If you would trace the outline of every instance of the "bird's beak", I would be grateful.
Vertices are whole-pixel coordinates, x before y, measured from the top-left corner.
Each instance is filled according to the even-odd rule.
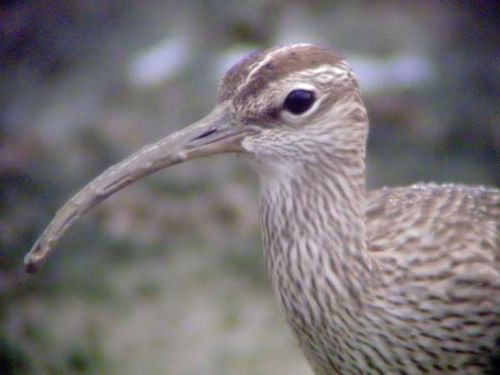
[[[161,169],[195,158],[227,152],[243,152],[242,141],[247,135],[258,133],[257,128],[240,124],[230,120],[224,108],[216,108],[213,112],[201,120],[152,144],[147,145],[119,163],[109,168],[88,184],[67,202],[57,213],[25,258],[25,268],[27,272],[36,272],[42,265],[63,234],[78,218],[111,195],[135,181]]]

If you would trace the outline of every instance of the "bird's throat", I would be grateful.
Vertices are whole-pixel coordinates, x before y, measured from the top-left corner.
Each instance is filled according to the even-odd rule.
[[[371,272],[371,260],[366,248],[364,206],[365,195],[364,184],[364,166],[361,159],[358,168],[353,168],[353,164],[342,166],[340,162],[328,166],[315,164],[295,166],[292,173],[280,173],[272,177],[268,174],[261,174],[261,215],[265,253],[273,285],[290,323],[298,335],[311,333],[318,329],[335,316],[338,311],[358,307],[370,284]]]

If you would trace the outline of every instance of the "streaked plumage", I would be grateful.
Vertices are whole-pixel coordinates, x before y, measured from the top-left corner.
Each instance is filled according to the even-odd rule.
[[[274,289],[300,345],[317,374],[341,374],[494,373],[494,366],[499,366],[500,310],[500,191],[490,188],[427,184],[366,192],[365,187],[365,151],[368,132],[368,117],[353,74],[347,63],[331,51],[310,45],[296,45],[255,52],[226,73],[219,90],[217,109],[209,118],[178,134],[147,147],[102,175],[71,200],[43,235],[27,259],[28,267],[35,267],[43,260],[68,223],[118,189],[152,171],[191,158],[219,152],[235,151],[247,155],[255,166],[261,183],[260,202],[265,253]],[[315,101],[305,113],[294,114],[283,107],[284,100],[292,90],[305,90],[314,94]],[[150,162],[157,150],[180,142],[183,146],[156,158],[158,165]],[[194,138],[185,134],[199,134]]]

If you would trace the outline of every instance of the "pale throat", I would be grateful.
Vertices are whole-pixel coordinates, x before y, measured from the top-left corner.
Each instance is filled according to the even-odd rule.
[[[256,166],[260,179],[260,206],[265,253],[274,288],[280,296],[286,310],[289,297],[295,293],[300,294],[309,287],[321,289],[321,285],[313,285],[327,283],[336,288],[337,303],[350,298],[357,293],[363,294],[361,289],[368,285],[371,274],[371,261],[366,249],[366,240],[364,210],[365,198],[364,173],[364,155],[362,151],[357,159],[351,157],[347,160],[326,155],[321,155],[314,161],[288,165],[279,163]]]

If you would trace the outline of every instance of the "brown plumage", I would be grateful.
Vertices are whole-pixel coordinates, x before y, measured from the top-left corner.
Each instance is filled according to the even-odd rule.
[[[296,45],[255,52],[226,73],[219,90],[217,107],[209,116],[188,128],[144,148],[102,174],[71,199],[58,213],[26,258],[27,269],[32,272],[39,267],[67,227],[81,215],[108,196],[134,181],[156,170],[193,158],[224,152],[239,152],[248,157],[255,166],[260,180],[260,203],[265,253],[273,286],[287,318],[306,356],[317,374],[338,374],[496,373],[500,359],[500,248],[499,243],[500,191],[490,188],[430,184],[366,192],[365,187],[365,150],[368,131],[368,118],[353,74],[346,62],[331,51],[310,45]]]

